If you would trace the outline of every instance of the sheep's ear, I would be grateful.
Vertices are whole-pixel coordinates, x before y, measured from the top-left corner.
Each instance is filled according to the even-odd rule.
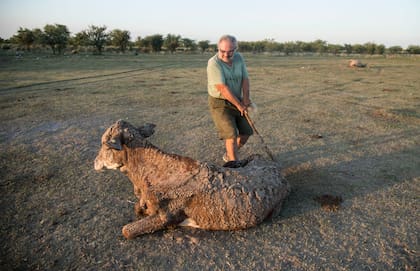
[[[156,126],[156,125],[151,123],[147,123],[137,129],[141,135],[141,136],[145,138],[149,137],[155,133],[154,129]]]
[[[122,145],[121,141],[119,137],[117,138],[113,137],[115,138],[110,138],[107,142],[106,140],[106,145],[111,148],[114,149],[118,150],[122,150]]]

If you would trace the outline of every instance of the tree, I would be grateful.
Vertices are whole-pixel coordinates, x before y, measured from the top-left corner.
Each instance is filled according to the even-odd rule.
[[[34,37],[35,41],[34,39],[34,45],[43,45],[43,41],[44,33],[41,29],[37,28],[36,28],[32,30]]]
[[[135,43],[135,44],[138,48],[138,50],[145,53],[149,52],[150,47],[151,49],[151,45],[147,40],[140,38],[142,37],[138,37]]]
[[[209,45],[209,49],[208,50],[212,52],[216,52],[218,49],[218,44],[216,43],[212,43],[210,44]]]
[[[172,54],[180,45],[180,42],[181,36],[177,35],[167,34],[167,36],[165,37],[163,45],[168,49],[169,49]]]
[[[110,33],[110,37],[111,43],[112,45],[118,47],[120,51],[124,53],[125,52],[130,41],[130,32],[126,30],[122,30],[116,29]]]
[[[327,51],[328,49],[328,52],[333,54],[336,55],[341,52],[344,48],[344,47],[338,44],[328,44]]]
[[[43,44],[49,45],[51,48],[53,52],[53,54],[57,54],[55,53],[61,54],[66,47],[70,37],[70,33],[65,25],[57,24],[53,25],[47,24],[44,28],[44,32],[42,36]]]
[[[88,38],[89,44],[90,45],[95,47],[96,51],[96,53],[101,54],[108,40],[108,36],[110,35],[105,32],[107,28],[106,26],[99,27],[97,26],[91,25],[86,32]]]
[[[407,51],[408,53],[413,54],[420,54],[420,46],[413,45],[409,45],[411,46],[408,46]]]
[[[294,42],[288,41],[290,42],[285,42],[283,45],[283,50],[286,55],[288,55],[293,52],[296,52],[296,44]]]
[[[373,55],[375,52],[376,44],[371,42],[366,43],[364,44],[365,52],[371,55]]]
[[[28,30],[30,29],[20,27],[17,33],[13,38],[19,45],[25,47],[26,51],[30,51],[32,45],[35,41],[35,36],[32,30]]]
[[[347,54],[351,54],[353,50],[353,48],[351,44],[344,44],[344,50],[345,50]]]
[[[163,44],[163,39],[162,35],[158,34],[156,34],[154,35],[145,37],[144,40],[145,43],[149,45],[154,52],[160,52]]]
[[[305,42],[301,41],[296,41],[296,50],[299,52],[314,52],[317,50],[314,47],[312,43]]]
[[[388,52],[391,54],[398,54],[402,53],[403,49],[401,46],[392,46],[388,48]]]
[[[327,42],[319,39],[312,42],[312,46],[315,50],[317,52],[322,54],[322,53],[326,52],[327,48]]]
[[[195,51],[197,47],[197,45],[194,40],[186,38],[183,38],[181,41],[183,47],[187,49],[188,50]]]
[[[241,41],[239,45],[241,53],[242,52],[252,52],[253,50],[253,43],[248,41]]]
[[[277,44],[274,39],[265,39],[264,42],[264,46],[265,50],[269,52],[273,52],[277,50],[278,48]]]
[[[381,44],[377,45],[376,44],[375,50],[375,54],[382,55],[385,53],[385,49],[386,49],[385,45]]]
[[[352,53],[354,53],[361,54],[366,53],[366,49],[363,45],[359,44],[355,44],[353,45],[352,46]]]
[[[253,52],[259,52],[257,53],[264,52],[266,48],[266,42],[264,41],[255,41],[257,42],[253,42]]]
[[[76,48],[82,46],[89,46],[90,44],[89,36],[87,32],[88,31],[83,31],[76,33],[74,37],[70,38],[69,43]]]
[[[210,45],[210,41],[208,40],[203,40],[198,42],[198,46],[200,47],[202,53],[203,53],[208,49]]]

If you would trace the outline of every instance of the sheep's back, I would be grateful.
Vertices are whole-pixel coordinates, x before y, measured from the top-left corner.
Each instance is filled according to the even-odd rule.
[[[290,189],[288,182],[282,176],[278,167],[273,163],[256,159],[243,168],[233,169],[225,169],[218,172],[214,172],[214,176],[210,180],[210,185],[207,190],[194,196],[186,209],[186,214],[193,219],[198,224],[200,228],[212,230],[227,230],[242,229],[254,226],[260,223],[273,213],[277,214],[284,200],[289,193]]]

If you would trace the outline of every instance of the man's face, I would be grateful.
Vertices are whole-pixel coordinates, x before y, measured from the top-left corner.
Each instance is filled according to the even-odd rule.
[[[236,48],[233,43],[228,40],[223,40],[219,43],[218,48],[218,57],[224,62],[228,63],[232,63],[232,58]]]

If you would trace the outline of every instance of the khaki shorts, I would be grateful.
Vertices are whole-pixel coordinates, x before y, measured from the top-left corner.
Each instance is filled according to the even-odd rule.
[[[209,96],[208,101],[211,114],[214,123],[221,139],[228,139],[235,138],[239,135],[247,135],[249,136],[253,134],[252,128],[249,124],[245,117],[241,116],[240,111],[234,106],[225,100],[223,99],[219,99]]]

